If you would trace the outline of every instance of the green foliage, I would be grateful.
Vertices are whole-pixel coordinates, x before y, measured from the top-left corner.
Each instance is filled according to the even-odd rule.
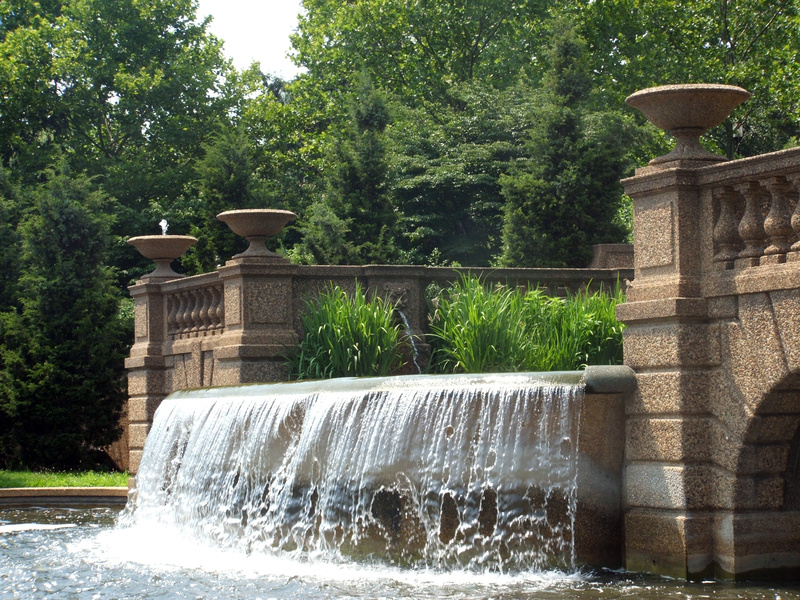
[[[500,92],[482,82],[476,81],[452,87],[449,92],[451,103],[432,109],[397,108],[398,117],[389,134],[392,146],[391,162],[394,198],[401,213],[401,238],[397,241],[403,252],[403,262],[432,265],[431,256],[438,254],[440,263],[457,263],[472,266],[486,266],[492,263],[500,250],[503,202],[499,180],[513,162],[525,156],[524,144],[526,133],[536,119],[538,103],[533,87],[526,79]]]
[[[178,232],[180,220],[172,207],[182,197],[193,197],[194,161],[203,156],[203,144],[209,140],[220,117],[226,114],[235,100],[232,94],[221,94],[223,79],[232,69],[222,56],[220,42],[208,34],[205,23],[195,21],[195,0],[70,0],[60,3],[17,0],[0,5],[0,163],[10,168],[12,181],[27,185],[41,181],[41,171],[63,157],[74,172],[100,177],[105,190],[120,203],[116,208],[121,236],[151,233],[161,218],[166,217]],[[144,265],[142,258],[119,247],[110,257],[121,271],[120,278],[127,285],[124,271]]]
[[[192,215],[195,221],[189,233],[198,238],[198,243],[189,250],[181,262],[192,274],[212,270],[235,254],[244,251],[247,246],[246,240],[234,234],[227,225],[217,219],[216,215],[227,210],[265,207],[264,193],[255,175],[254,150],[243,129],[224,128],[213,141],[205,146],[205,155],[198,163],[196,169],[199,179],[200,194]]]
[[[309,74],[333,92],[345,85],[351,74],[366,68],[378,86],[396,95],[410,105],[418,106],[428,102],[442,102],[452,85],[475,80],[489,81],[493,87],[501,88],[512,82],[522,68],[535,69],[536,47],[549,3],[538,0],[483,0],[479,2],[466,2],[462,0],[422,1],[400,0],[356,0],[344,3],[336,0],[304,0],[305,14],[301,16],[298,32],[292,39],[299,63],[308,69]]]
[[[586,290],[560,298],[547,297],[538,291],[528,292],[525,297],[525,318],[533,343],[526,348],[528,370],[547,371],[575,370],[590,365],[622,364],[622,331],[624,326],[616,320],[615,306],[625,299],[618,286],[614,293],[598,292],[590,293]]]
[[[748,156],[781,149],[787,141],[800,132],[800,88],[787,82],[796,81],[800,67],[800,15],[795,0],[695,0],[691,2],[676,2],[672,0],[606,0],[602,2],[572,2],[567,10],[579,25],[580,31],[589,44],[589,55],[595,83],[607,91],[607,101],[619,106],[629,93],[655,85],[702,82],[740,85],[752,93],[752,98],[734,112],[731,118],[705,136],[710,148],[729,157]],[[665,152],[663,148],[650,153],[651,157]]]
[[[486,288],[477,278],[464,277],[439,298],[432,317],[430,326],[433,351],[429,368],[433,371],[448,373],[510,372],[524,370],[525,349],[528,344],[528,335],[523,318],[523,297],[515,290],[500,286],[493,289]]]
[[[391,120],[385,100],[374,88],[365,75],[359,79],[350,110],[350,120],[342,132],[333,139],[329,157],[331,167],[327,192],[308,213],[308,224],[303,228],[307,237],[305,256],[312,256],[315,264],[384,264],[394,262],[395,254],[392,235],[397,217],[387,192],[388,170],[384,133]],[[327,237],[332,230],[337,232],[337,237]]]
[[[550,52],[552,67],[547,77],[539,119],[530,130],[525,159],[519,161],[499,179],[505,199],[502,265],[532,267],[582,267],[589,263],[592,244],[621,242],[626,234],[618,219],[622,195],[620,179],[631,165],[628,149],[634,138],[632,123],[617,112],[593,111],[589,109],[590,80],[586,71],[583,43],[570,28],[556,27],[554,34],[554,45]]]
[[[0,313],[0,465],[71,468],[94,465],[100,449],[116,440],[120,434],[119,421],[125,397],[123,361],[131,332],[129,319],[121,316],[111,274],[105,266],[110,239],[106,197],[86,177],[72,177],[67,172],[50,173],[45,183],[23,190],[28,207],[19,226],[22,277],[19,281],[18,307]]]
[[[622,360],[622,325],[615,320],[615,306],[624,299],[619,288],[613,293],[584,291],[564,298],[548,297],[538,289],[527,291],[503,286],[487,287],[477,278],[466,276],[434,298],[430,327],[432,351],[430,371],[446,373],[573,370],[596,364],[620,364]]]
[[[400,344],[401,326],[393,319],[394,308],[389,302],[378,297],[368,301],[360,285],[356,283],[354,294],[349,294],[338,286],[330,286],[317,297],[308,301],[302,316],[303,338],[296,353],[289,357],[293,373],[299,379],[321,379],[346,376],[382,376],[390,374],[401,366],[402,360]]]
[[[16,307],[20,266],[19,262],[19,237],[16,230],[19,219],[19,211],[15,188],[8,182],[7,171],[0,166],[0,312]]]
[[[127,487],[129,475],[128,473],[88,471],[82,472],[70,472],[18,471],[0,470],[0,488],[54,487]]]

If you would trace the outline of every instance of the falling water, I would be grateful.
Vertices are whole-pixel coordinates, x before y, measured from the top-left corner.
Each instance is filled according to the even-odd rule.
[[[403,323],[404,332],[411,346],[412,352],[412,361],[418,373],[422,374],[422,369],[418,361],[419,357],[419,351],[417,345],[417,343],[412,331],[407,317],[403,311],[399,309],[395,309],[396,312],[400,317]]]
[[[448,570],[511,572],[552,568],[575,569],[573,531],[576,502],[577,411],[583,394],[578,374],[550,374],[421,377],[416,376],[207,389],[173,393],[159,408],[145,448],[135,490],[120,524],[124,527],[162,523],[180,527],[183,534],[217,546],[245,551],[338,560],[362,559]]]

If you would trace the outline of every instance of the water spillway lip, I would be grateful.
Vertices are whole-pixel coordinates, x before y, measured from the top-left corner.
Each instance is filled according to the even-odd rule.
[[[635,373],[630,367],[622,365],[599,365],[597,366],[588,366],[585,371],[583,379],[586,387],[585,389],[586,393],[605,394],[628,393],[633,392],[636,388],[637,383]]]
[[[352,393],[362,393],[397,390],[453,389],[483,387],[502,388],[522,387],[546,384],[555,385],[581,385],[585,374],[581,371],[555,371],[553,372],[530,372],[444,375],[409,375],[385,377],[338,378],[325,380],[247,384],[238,386],[200,388],[181,390],[171,393],[167,398],[176,399],[185,397],[198,398],[217,398],[231,396],[239,397],[272,395],[304,395],[335,392]]]
[[[128,487],[33,487],[29,488],[0,488],[0,507],[11,506],[122,506],[127,502],[128,492]]]

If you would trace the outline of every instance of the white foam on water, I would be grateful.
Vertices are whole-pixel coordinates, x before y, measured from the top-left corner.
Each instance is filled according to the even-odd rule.
[[[396,567],[373,563],[369,564],[340,560],[333,561],[324,556],[271,553],[248,554],[234,549],[226,549],[199,543],[176,527],[138,525],[133,527],[107,530],[67,545],[69,552],[83,555],[86,561],[104,565],[110,569],[128,567],[134,563],[150,573],[177,571],[202,573],[204,577],[216,575],[238,580],[266,578],[285,581],[301,581],[319,590],[332,585],[342,588],[402,589],[405,597],[414,597],[424,591],[426,597],[449,597],[460,590],[469,590],[472,595],[482,589],[499,591],[510,588],[527,590],[552,589],[586,580],[580,572],[567,573],[555,570],[509,574]]]

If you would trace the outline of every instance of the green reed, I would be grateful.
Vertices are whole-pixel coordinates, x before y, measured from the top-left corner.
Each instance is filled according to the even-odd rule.
[[[444,373],[573,370],[596,364],[619,364],[622,360],[622,325],[615,319],[615,305],[625,299],[618,285],[612,292],[583,290],[563,298],[546,296],[540,289],[527,291],[500,285],[489,287],[475,277],[465,276],[433,300],[430,324],[432,352],[430,371]]]
[[[294,376],[298,379],[321,379],[346,376],[386,376],[402,365],[401,342],[401,325],[394,320],[394,307],[392,303],[379,297],[368,300],[360,285],[356,284],[354,294],[349,294],[338,286],[330,285],[317,297],[307,301],[301,318],[304,335],[297,351],[288,357]]]

